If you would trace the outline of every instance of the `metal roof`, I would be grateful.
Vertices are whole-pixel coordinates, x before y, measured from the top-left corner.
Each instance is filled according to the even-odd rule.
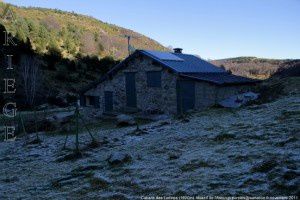
[[[159,56],[162,53],[167,53],[165,52],[156,51],[144,50],[138,50],[142,53],[154,59],[162,64],[167,66],[177,72],[182,73],[222,73],[226,72],[225,70],[210,63],[194,55],[185,54],[179,53],[173,53],[169,52],[169,54],[176,56],[183,60],[184,61],[172,60],[168,60],[160,59]]]
[[[252,79],[247,78],[231,74],[227,73],[182,73],[181,76],[188,78],[189,78],[202,81],[211,82],[219,85],[234,84],[246,84],[258,82],[258,80]]]
[[[148,53],[159,59],[163,61],[180,61],[180,62],[184,61],[184,60],[170,52],[154,51],[146,50],[144,50]]]
[[[136,50],[136,51],[120,63],[114,67],[108,72],[104,75],[98,80],[81,89],[79,93],[83,93],[90,89],[95,88],[99,84],[106,80],[110,77],[112,77],[121,69],[127,66],[125,63],[132,59],[140,53],[151,58],[159,63],[164,66],[174,71],[181,76],[192,79],[201,81],[205,81],[221,85],[224,84],[244,84],[257,82],[257,80],[250,79],[238,76],[232,75],[228,73],[223,69],[212,64],[194,55],[185,54],[179,53],[163,52],[159,51],[143,50]],[[170,54],[174,55],[176,57],[170,56]],[[161,58],[169,58],[167,59],[159,59]],[[164,53],[168,53],[169,55],[167,55]]]

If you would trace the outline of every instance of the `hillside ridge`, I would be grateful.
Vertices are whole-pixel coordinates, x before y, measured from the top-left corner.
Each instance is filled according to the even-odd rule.
[[[47,53],[50,49],[54,49],[62,54],[65,58],[74,58],[76,54],[91,55],[95,55],[101,57],[110,56],[116,59],[122,59],[128,55],[127,39],[125,35],[133,36],[131,43],[132,46],[137,49],[146,49],[165,50],[167,49],[156,41],[142,34],[135,31],[102,21],[93,17],[66,11],[55,9],[32,7],[21,7],[0,2],[0,13],[3,13],[8,7],[13,12],[14,18],[14,22],[1,20],[1,24],[14,35],[19,39],[25,42],[29,39],[32,45],[33,49],[40,53]]]
[[[227,58],[223,59],[211,60],[210,62],[227,70],[232,72],[234,74],[243,76],[251,78],[266,79],[270,77],[282,68],[287,68],[288,66],[292,66],[294,62],[296,63],[300,62],[300,59],[272,59],[266,58],[250,57],[244,56],[246,57],[239,57]]]

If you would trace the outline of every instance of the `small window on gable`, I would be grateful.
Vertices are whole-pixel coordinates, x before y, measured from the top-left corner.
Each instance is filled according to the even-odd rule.
[[[147,74],[147,86],[150,87],[161,87],[161,71],[150,71],[146,72]]]
[[[157,66],[161,65],[156,61],[152,61],[152,65]]]

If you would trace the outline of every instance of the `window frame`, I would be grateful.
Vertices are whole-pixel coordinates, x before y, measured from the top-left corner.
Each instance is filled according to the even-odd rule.
[[[146,73],[147,83],[147,87],[154,88],[161,88],[162,86],[162,71],[147,71]]]

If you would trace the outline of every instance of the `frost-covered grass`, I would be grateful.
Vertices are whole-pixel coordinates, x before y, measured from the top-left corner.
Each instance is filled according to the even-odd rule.
[[[93,133],[101,145],[96,148],[87,148],[91,140],[87,133],[80,134],[80,147],[83,154],[83,158],[72,161],[58,162],[57,160],[70,153],[74,146],[75,136],[69,137],[67,145],[68,149],[62,150],[65,136],[57,135],[53,137],[46,135],[41,135],[43,143],[39,145],[24,145],[25,137],[13,143],[0,143],[0,199],[15,198],[31,198],[29,197],[60,199],[64,198],[133,199],[137,199],[141,196],[166,195],[182,195],[257,196],[265,195],[282,196],[299,194],[300,144],[299,146],[300,95],[293,95],[282,97],[271,103],[251,106],[234,110],[220,109],[212,109],[197,113],[185,120],[170,120],[141,125],[142,131],[137,132],[135,127],[104,129],[95,127]],[[106,161],[110,155],[117,152],[130,154],[132,159],[120,165],[112,166]]]
[[[75,111],[75,107],[68,107],[66,108],[57,108],[45,110],[40,110],[33,112],[35,111],[21,111],[17,110],[16,115],[16,120],[19,120],[20,117],[22,117],[23,121],[26,121],[26,119],[33,119],[35,114],[36,115],[38,120],[41,117],[45,117],[55,113],[55,114],[59,113],[70,112]],[[1,111],[0,118],[0,122],[4,122],[6,120],[10,120],[10,118],[6,117]]]

